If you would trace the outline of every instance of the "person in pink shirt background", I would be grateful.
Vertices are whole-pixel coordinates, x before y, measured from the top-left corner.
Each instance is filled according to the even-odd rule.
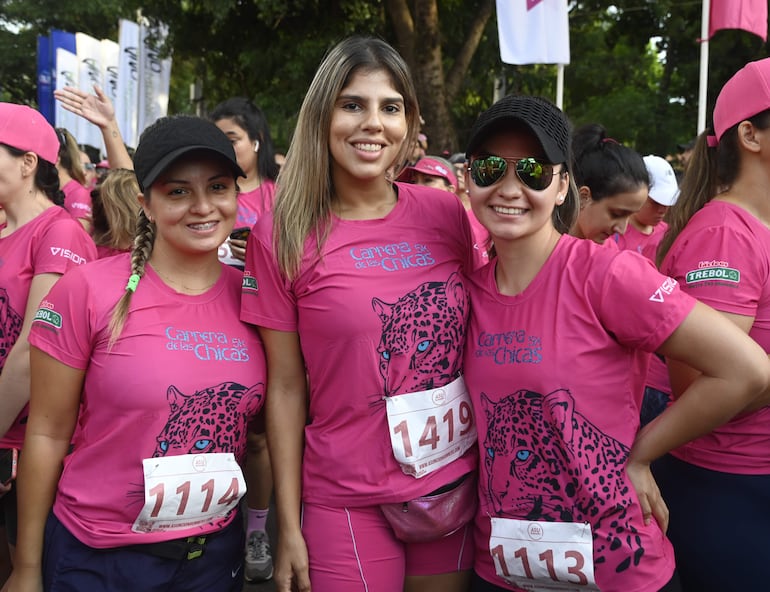
[[[726,82],[717,98],[713,114],[713,128],[700,135],[682,184],[680,199],[670,213],[670,226],[659,251],[660,270],[678,281],[684,291],[713,307],[756,342],[766,353],[770,353],[770,106],[770,58],[749,63]],[[759,590],[767,584],[770,561],[770,550],[766,544],[770,521],[770,407],[750,406],[740,415],[704,436],[677,449],[654,465],[654,473],[671,510],[670,533],[685,592],[713,592],[727,590]],[[684,387],[698,376],[697,369],[668,360],[674,397],[679,397]],[[732,395],[734,384],[728,380],[722,389],[725,397]]]
[[[571,233],[576,237],[589,239],[601,244],[616,233],[624,234],[630,217],[642,207],[647,197],[649,182],[648,173],[641,156],[635,151],[619,143],[608,135],[604,127],[599,124],[587,124],[575,131],[572,143],[574,162],[574,179],[580,195],[580,212]]]
[[[672,167],[664,158],[653,155],[644,156],[644,162],[650,177],[649,195],[641,209],[630,216],[628,225],[624,234],[616,233],[613,238],[620,250],[634,250],[655,263],[658,247],[668,227],[663,219],[671,206],[675,205],[679,192],[678,182]],[[647,423],[664,410],[671,399],[671,390],[666,363],[658,356],[651,356],[649,365],[641,414],[642,425]]]
[[[238,208],[236,218],[236,232],[246,233],[242,238],[231,237],[220,247],[219,256],[221,261],[242,269],[245,261],[246,237],[259,218],[272,209],[275,191],[275,181],[279,171],[269,127],[263,112],[251,101],[242,97],[235,97],[222,102],[213,109],[209,117],[227,136],[232,143],[239,165],[246,175],[239,183]],[[247,500],[247,545],[245,553],[244,577],[248,581],[261,581],[271,579],[273,568],[271,550],[266,527],[272,493],[272,478],[270,460],[266,442],[264,418],[262,414],[250,427],[246,474],[248,487]]]
[[[130,251],[132,246],[136,230],[136,223],[138,212],[140,207],[137,198],[140,192],[136,176],[133,170],[116,168],[110,170],[96,189],[92,191],[93,227],[92,236],[96,245],[99,258],[106,257]]]
[[[655,263],[658,247],[668,227],[664,219],[669,209],[676,203],[679,193],[678,183],[673,168],[663,157],[652,155],[646,155],[643,159],[649,175],[650,181],[647,199],[641,209],[631,215],[625,233],[616,233],[613,237],[621,250],[629,249],[637,251]]]
[[[236,178],[242,175],[229,140],[213,123],[201,118],[181,116],[160,119],[142,133],[134,158],[141,208],[133,252],[99,260],[65,276],[39,305],[30,335],[32,387],[30,414],[19,471],[19,542],[8,590],[87,590],[91,591],[182,590],[239,592],[242,588],[244,532],[238,506],[246,487],[240,468],[246,453],[246,426],[264,404],[266,375],[263,350],[255,329],[239,321],[241,272],[219,262],[216,251],[233,227],[236,213]]]
[[[250,229],[262,215],[272,209],[275,192],[275,181],[278,175],[279,167],[275,159],[275,152],[268,124],[263,112],[251,101],[242,97],[235,97],[218,104],[208,116],[228,137],[232,142],[239,164],[246,175],[245,179],[239,181],[238,212],[235,227]],[[245,259],[246,238],[231,238],[224,246],[220,258],[228,264],[242,266]],[[264,445],[259,445],[259,449],[264,449]]]
[[[58,127],[56,131],[60,142],[59,157],[57,163],[57,169],[59,173],[60,184],[65,196],[64,206],[71,215],[80,222],[87,231],[91,232],[91,225],[92,207],[90,193],[90,189],[85,186],[86,180],[85,172],[81,163],[80,150],[74,137],[69,131]]]
[[[274,475],[279,533],[274,578],[277,591],[354,592],[461,592],[466,589],[471,565],[469,524],[475,504],[475,431],[460,366],[468,302],[462,274],[473,270],[470,225],[460,202],[435,188],[393,182],[419,129],[419,108],[407,65],[393,48],[377,38],[350,37],[331,49],[320,65],[304,99],[280,179],[274,211],[258,221],[248,241],[241,319],[259,327],[268,361],[267,434]],[[413,528],[400,528],[422,505],[438,505],[445,499],[457,501],[440,514],[427,513],[437,527],[428,529],[428,521],[414,518]]]
[[[463,195],[460,199],[467,213],[474,239],[473,247],[477,266],[482,266],[488,262],[489,235],[484,227],[478,222],[470,209],[470,204],[467,199],[467,195],[464,189],[462,194],[458,192],[459,180],[455,173],[455,167],[448,161],[441,157],[435,156],[424,156],[418,160],[416,164],[405,168],[400,175],[398,181],[411,182],[423,185],[432,186],[452,193],[458,196]]]
[[[620,251],[566,234],[578,212],[579,197],[570,175],[570,125],[565,115],[545,98],[510,95],[500,100],[479,116],[470,133],[468,185],[474,213],[490,232],[497,256],[470,277],[471,312],[463,365],[478,427],[480,468],[473,592],[549,590],[555,581],[571,589],[623,592],[678,591],[673,552],[665,536],[668,513],[650,471],[650,463],[673,448],[711,430],[751,404],[766,404],[770,365],[763,351],[733,324],[683,292],[674,280],[659,273],[651,262],[633,251]],[[644,374],[637,373],[638,363],[654,350],[697,367],[702,373],[666,411],[640,431],[639,416]],[[723,384],[735,386],[726,397]]]
[[[46,293],[66,272],[96,258],[94,243],[82,228],[61,206],[63,201],[55,165],[59,145],[56,133],[39,112],[26,106],[0,102],[0,203],[6,218],[0,227],[0,369],[0,449],[21,449],[28,415],[27,405],[30,395],[30,369],[28,336],[35,312]],[[14,546],[16,538],[16,487],[12,484],[0,485],[0,509],[9,543]]]

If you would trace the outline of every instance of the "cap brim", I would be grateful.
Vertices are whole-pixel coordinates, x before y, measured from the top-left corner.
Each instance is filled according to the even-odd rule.
[[[564,155],[549,135],[543,130],[537,126],[532,125],[530,122],[523,118],[512,115],[502,115],[492,118],[481,126],[476,132],[468,146],[466,152],[466,158],[470,158],[487,139],[490,136],[506,129],[505,126],[509,124],[516,124],[522,126],[534,134],[543,149],[544,154],[547,160],[554,164],[559,164],[567,161],[568,157]]]
[[[177,149],[167,154],[156,163],[144,177],[140,183],[141,190],[144,191],[154,183],[160,175],[165,170],[176,160],[187,153],[195,151],[203,151],[215,154],[221,156],[235,174],[235,177],[246,177],[246,175],[238,164],[232,160],[231,156],[226,153],[208,145],[189,145]]]

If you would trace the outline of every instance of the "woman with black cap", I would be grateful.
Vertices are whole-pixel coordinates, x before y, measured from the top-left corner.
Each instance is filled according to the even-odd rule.
[[[192,116],[160,119],[143,133],[134,160],[141,206],[132,253],[100,260],[78,270],[49,293],[36,314],[30,336],[32,377],[31,411],[19,474],[20,502],[19,544],[10,589],[115,591],[162,590],[238,591],[242,588],[243,530],[237,507],[246,487],[239,465],[246,451],[246,425],[263,404],[265,369],[262,347],[255,330],[238,321],[242,273],[219,262],[216,251],[232,229],[236,212],[236,178],[242,175],[229,140],[214,124]]]
[[[474,213],[490,232],[497,256],[470,278],[471,315],[464,359],[466,378],[477,421],[481,456],[480,507],[476,518],[474,591],[579,589],[609,592],[676,590],[673,551],[665,536],[667,511],[648,468],[651,462],[672,448],[708,431],[759,398],[770,377],[770,366],[763,351],[732,324],[679,290],[676,282],[658,273],[650,261],[633,252],[604,248],[594,242],[567,235],[579,205],[570,172],[570,125],[562,112],[548,101],[533,96],[506,96],[481,115],[472,129],[468,150],[468,184]],[[673,405],[639,432],[639,411],[644,375],[633,371],[652,350],[693,365],[703,372]],[[734,386],[726,397],[722,385]]]

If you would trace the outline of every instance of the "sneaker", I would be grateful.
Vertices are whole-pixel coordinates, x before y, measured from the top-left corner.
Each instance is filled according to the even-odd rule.
[[[244,571],[244,577],[247,582],[264,581],[269,580],[273,574],[273,565],[271,551],[267,533],[262,531],[254,530],[248,536],[245,554]]]

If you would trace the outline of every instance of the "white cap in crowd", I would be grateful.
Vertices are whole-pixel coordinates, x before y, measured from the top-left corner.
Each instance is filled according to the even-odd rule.
[[[653,155],[644,156],[644,161],[650,177],[649,197],[658,204],[666,206],[671,206],[675,204],[679,195],[679,189],[677,179],[672,167],[664,158]]]

